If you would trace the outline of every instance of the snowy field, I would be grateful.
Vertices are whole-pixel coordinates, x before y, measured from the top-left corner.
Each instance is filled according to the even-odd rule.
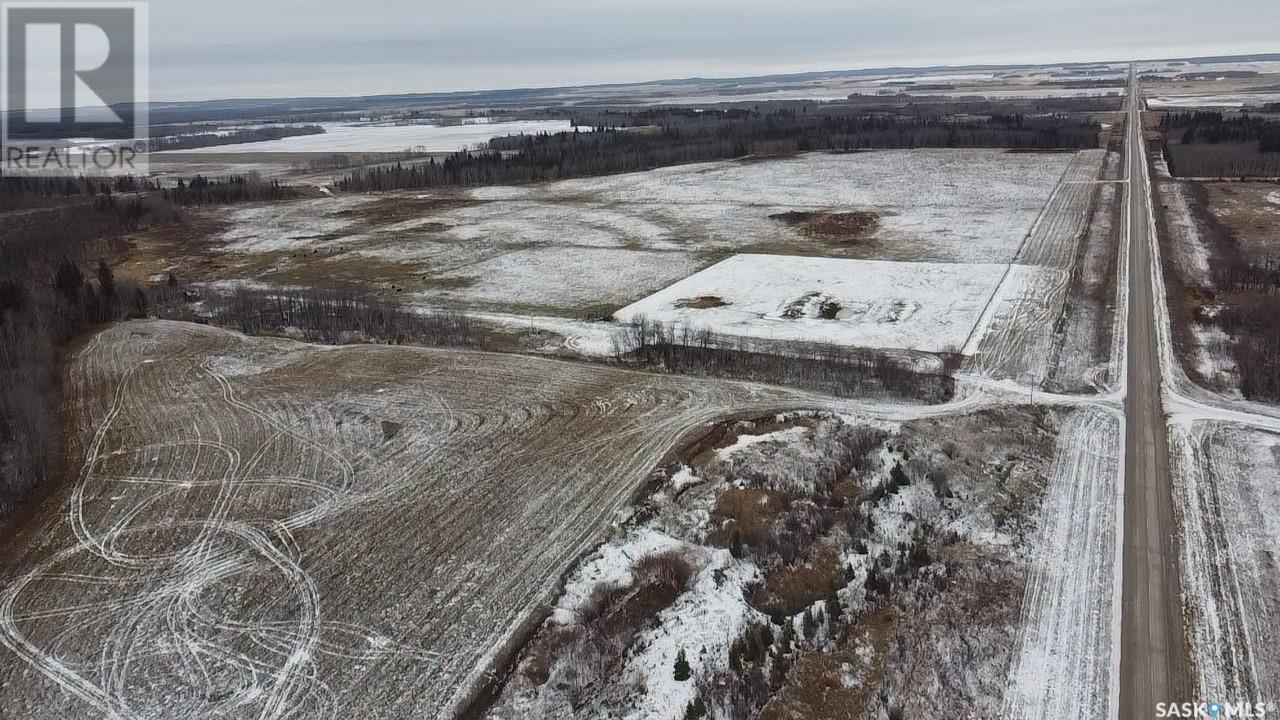
[[[1223,93],[1193,94],[1179,95],[1161,94],[1153,95],[1148,98],[1148,105],[1153,109],[1174,109],[1204,107],[1217,108],[1236,108],[1255,107],[1280,102],[1280,92],[1227,92]]]
[[[1084,392],[1116,387],[1123,372],[1120,352],[1124,343],[1117,341],[1124,327],[1123,307],[1127,296],[1117,278],[1122,277],[1121,234],[1123,193],[1119,184],[1102,185],[1095,210],[1081,241],[1082,245],[1064,308],[1064,323],[1061,333],[1056,333],[1050,362],[1049,387],[1058,391]]]
[[[1052,375],[1052,365],[1062,353],[1097,352],[1097,348],[1056,348],[1058,328],[1077,268],[1079,249],[1096,212],[1107,212],[1094,203],[1104,186],[1097,184],[1107,154],[1102,150],[1091,150],[1075,154],[1052,196],[1042,209],[1018,250],[1015,261],[1019,265],[1037,268],[1037,282],[1031,286],[1022,282],[1019,275],[1011,272],[1006,281],[1019,289],[1001,290],[1001,297],[1008,301],[992,305],[988,330],[975,339],[979,344],[966,363],[965,372],[990,378],[1009,379],[1039,385]]]
[[[1014,273],[1019,280],[1002,284],[1008,266],[991,264],[910,263],[746,254],[735,256],[621,310],[615,315],[620,322],[633,323],[643,319],[731,336],[788,341],[810,341],[844,346],[957,352],[967,345],[989,303],[1002,301],[994,296],[998,290],[1015,295],[1034,282],[1034,269],[1018,267]]]
[[[1241,72],[1252,72],[1260,74],[1280,74],[1280,61],[1272,60],[1259,60],[1253,61],[1219,62],[1193,62],[1173,61],[1138,63],[1136,68],[1140,74],[1170,77],[1187,74],[1198,74],[1212,77],[1216,73]]]
[[[628,301],[637,293],[664,286],[697,270],[697,260],[688,254],[617,248],[568,247],[536,247],[503,253],[439,275],[442,280],[458,279],[467,283],[465,288],[424,293],[426,297],[456,298],[469,306],[506,306],[544,308],[611,308]]]
[[[1057,441],[1053,469],[1039,514],[1039,534],[1033,545],[1033,569],[1024,594],[1019,646],[1000,717],[1030,720],[1051,720],[1072,715],[1081,708],[1112,708],[1104,717],[1115,717],[1118,682],[1121,562],[1119,537],[1123,511],[1119,501],[1123,483],[1120,445],[1123,439],[1123,421],[1104,411],[1091,408],[1074,412],[1067,421]]]
[[[224,228],[208,249],[240,279],[303,285],[331,275],[335,268],[375,267],[370,282],[393,278],[398,290],[424,305],[580,317],[587,307],[617,310],[738,252],[945,263],[1010,264],[1060,181],[1079,158],[1092,162],[1095,153],[1011,153],[989,150],[875,151],[841,155],[813,154],[778,160],[696,164],[630,174],[518,187],[490,187],[468,191],[338,197],[261,206],[249,205],[209,216]],[[815,236],[774,216],[796,211],[823,214],[862,214],[871,220],[864,233],[848,236]]]
[[[1220,108],[1256,107],[1280,101],[1280,93],[1276,90],[1280,82],[1280,61],[1248,61],[1225,63],[1163,63],[1139,65],[1139,72],[1145,76],[1157,75],[1169,81],[1149,83],[1147,91],[1149,106],[1154,109],[1175,109],[1201,107]],[[1250,75],[1231,76],[1229,73],[1254,73]]]
[[[1123,93],[1128,64],[1012,66],[989,69],[966,69],[942,68],[850,73],[833,72],[814,78],[779,77],[712,80],[678,83],[647,83],[628,85],[571,88],[549,95],[548,99],[564,103],[662,105],[681,105],[806,100],[821,101],[842,100],[852,95],[936,95],[1012,97],[1028,98],[1075,97]],[[1041,82],[1113,81],[1115,87],[1073,88]],[[952,86],[944,90],[939,85]]]
[[[1180,511],[1182,583],[1197,696],[1268,700],[1280,696],[1280,651],[1272,640],[1280,630],[1280,456],[1280,436],[1215,421],[1178,421],[1171,426],[1171,451],[1174,467],[1176,505]]]
[[[572,129],[569,120],[519,121],[495,123],[479,123],[445,126],[425,124],[359,123],[320,123],[326,130],[325,134],[296,136],[270,141],[235,144],[156,153],[157,158],[172,154],[191,154],[294,153],[397,152],[411,150],[426,152],[452,152],[477,147],[498,136],[564,132]]]
[[[552,203],[567,211],[562,225],[547,228],[533,223],[512,230],[523,233],[558,232],[573,237],[601,226],[612,231],[617,241],[651,242],[660,247],[698,246],[741,250],[759,244],[784,244],[798,251],[822,247],[768,216],[792,210],[839,212],[865,211],[879,214],[881,227],[871,243],[836,249],[840,254],[878,259],[935,260],[950,262],[1008,262],[1074,156],[1070,153],[1009,153],[998,150],[926,150],[808,155],[775,160],[697,164],[608,177],[566,181],[524,188],[488,188],[474,191],[474,197]],[[633,226],[565,207],[585,204],[585,211],[615,212],[637,221]]]

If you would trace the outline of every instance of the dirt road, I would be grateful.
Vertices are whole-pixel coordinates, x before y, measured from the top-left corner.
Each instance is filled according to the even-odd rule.
[[[1128,139],[1130,256],[1127,425],[1121,644],[1120,719],[1155,717],[1155,703],[1188,700],[1189,674],[1182,622],[1167,427],[1161,395],[1162,380],[1158,352],[1149,215],[1150,187],[1142,144],[1140,112],[1143,104],[1135,77],[1131,87]]]

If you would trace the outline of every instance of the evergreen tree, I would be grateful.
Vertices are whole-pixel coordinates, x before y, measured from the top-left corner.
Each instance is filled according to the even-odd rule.
[[[736,559],[741,559],[743,556],[743,548],[740,530],[735,527],[731,535],[730,544],[730,548],[731,556]]]
[[[894,467],[890,472],[891,484],[894,490],[904,487],[910,483],[910,479],[905,472],[900,463],[896,463]]]
[[[131,317],[136,319],[146,317],[149,303],[145,292],[140,288],[135,288],[132,301],[131,313]]]
[[[908,558],[908,563],[911,568],[916,569],[920,569],[930,565],[932,561],[928,549],[927,541],[923,533],[917,533],[914,539]]]
[[[63,297],[72,303],[78,302],[82,285],[84,281],[83,275],[77,266],[70,259],[64,258],[55,274],[55,286]]]
[[[691,668],[687,660],[685,652],[681,649],[676,658],[674,665],[674,679],[680,682],[684,682],[690,679],[691,675]]]
[[[110,300],[114,300],[116,296],[116,289],[114,279],[114,273],[105,259],[100,259],[96,272],[100,291],[103,298]]]
[[[839,619],[843,613],[843,609],[838,595],[836,591],[832,589],[826,600],[826,609],[827,615],[833,622]]]

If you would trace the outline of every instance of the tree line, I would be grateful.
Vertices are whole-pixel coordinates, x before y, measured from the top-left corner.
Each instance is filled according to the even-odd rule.
[[[140,289],[118,281],[105,258],[123,249],[124,234],[151,222],[147,207],[134,199],[120,200],[113,194],[47,211],[6,218],[0,226],[0,527],[17,508],[41,493],[60,472],[62,459],[58,408],[57,371],[61,344],[94,324],[147,312],[147,297]]]
[[[1216,111],[1196,111],[1179,113],[1165,113],[1160,120],[1164,151],[1171,173],[1183,177],[1280,177],[1280,121],[1249,113],[1227,114]]]
[[[873,149],[948,148],[1004,148],[1034,150],[1082,149],[1099,145],[1099,125],[1062,115],[1031,116],[1018,113],[971,117],[934,114],[862,112],[809,110],[808,105],[800,109],[784,108],[765,112],[741,109],[705,111],[674,110],[603,113],[573,119],[578,126],[590,122],[601,130],[501,137],[491,140],[486,151],[459,151],[438,162],[402,163],[356,171],[336,181],[338,190],[353,192],[382,191],[461,185],[516,184],[646,170],[671,165],[738,158],[753,155],[786,155],[810,151],[846,152]]]
[[[240,286],[228,294],[204,297],[203,312],[197,315],[181,294],[158,287],[152,301],[154,315],[164,318],[208,323],[230,328],[249,335],[292,335],[309,342],[333,345],[355,343],[413,344],[444,347],[473,347],[479,345],[480,333],[467,315],[449,311],[413,311],[395,302],[381,299],[369,289],[356,285],[331,288],[285,289],[258,290]]]
[[[1248,113],[1227,116],[1220,111],[1195,111],[1183,113],[1166,113],[1161,119],[1161,129],[1167,133],[1176,133],[1180,143],[1188,145],[1197,143],[1208,144],[1259,142],[1259,152],[1280,152],[1280,122]]]
[[[118,207],[124,202],[157,206],[162,203],[185,207],[202,205],[287,200],[305,196],[304,191],[275,179],[267,180],[255,173],[214,178],[197,174],[189,179],[178,179],[173,187],[164,187],[153,181],[129,176],[112,178],[76,177],[58,177],[0,176],[0,212],[23,209],[60,207],[74,201],[101,202]]]
[[[623,360],[649,369],[697,376],[718,377],[795,387],[842,397],[877,395],[909,398],[931,403],[945,402],[955,395],[954,373],[958,358],[948,356],[938,371],[921,370],[908,358],[898,358],[882,352],[823,344],[775,341],[767,343],[717,334],[708,329],[640,318],[614,336],[615,354]]]
[[[68,200],[92,198],[96,196],[109,197],[113,195],[134,194],[157,189],[155,185],[147,180],[129,176],[107,178],[7,175],[0,173],[0,212],[61,204]]]
[[[149,142],[150,150],[154,152],[183,150],[239,144],[271,141],[291,137],[324,134],[326,129],[319,125],[304,125],[272,126],[257,128],[250,128],[227,131],[188,133],[154,137]]]
[[[216,204],[232,204],[244,202],[271,202],[299,198],[304,196],[298,188],[282,183],[276,179],[267,180],[254,173],[244,175],[232,175],[218,180],[197,174],[188,180],[179,179],[175,186],[161,189],[159,194],[166,200],[182,207]]]

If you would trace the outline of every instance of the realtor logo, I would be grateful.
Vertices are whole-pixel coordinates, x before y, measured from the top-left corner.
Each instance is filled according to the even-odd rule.
[[[143,174],[148,125],[148,6],[140,2],[72,3],[0,2],[3,44],[2,103],[3,172],[10,174]]]

